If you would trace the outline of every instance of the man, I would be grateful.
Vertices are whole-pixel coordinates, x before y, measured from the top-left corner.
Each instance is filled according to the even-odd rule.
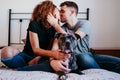
[[[65,1],[67,2],[63,2],[60,6],[61,7],[60,14],[61,18],[61,22],[62,22],[66,23],[61,27],[67,32],[65,33],[71,33],[78,34],[80,36],[80,40],[79,40],[76,53],[77,53],[77,57],[79,62],[78,62],[79,64],[79,68],[80,66],[81,70],[85,69],[94,68],[100,68],[99,66],[94,59],[92,55],[89,51],[89,39],[90,27],[86,25],[89,22],[85,21],[78,21],[77,17],[78,11],[78,7],[75,3],[70,1]],[[52,60],[50,63],[52,67],[55,71],[63,71],[67,72],[67,68],[65,69],[66,68],[62,65],[68,65],[66,64],[61,60],[62,61],[58,60]],[[54,21],[52,18],[50,23],[53,23],[50,25],[57,26],[57,23],[53,22]]]
[[[78,43],[77,52],[77,53],[81,55],[77,55],[77,57],[80,62],[79,67],[81,67],[82,70],[90,68],[98,68],[102,67],[101,68],[116,72],[120,73],[120,58],[115,57],[106,55],[102,55],[98,54],[93,55],[90,53],[89,52],[89,36],[90,28],[87,21],[79,21],[77,20],[78,6],[77,7],[76,3],[70,1],[66,1],[62,3],[61,2],[60,8],[61,6],[60,14],[61,18],[61,22],[62,22],[66,23],[61,27],[68,33],[71,33],[72,32],[76,34],[79,34],[81,38],[80,43]],[[62,65],[68,65],[66,64],[62,61],[58,60],[53,60],[53,58],[50,62],[50,63],[52,67],[55,71],[62,71],[67,72],[70,70],[66,68]],[[50,18],[52,19],[48,21],[52,24],[50,25],[52,25],[57,27],[58,25],[59,24],[55,23],[53,18]],[[95,61],[94,59],[95,57]]]

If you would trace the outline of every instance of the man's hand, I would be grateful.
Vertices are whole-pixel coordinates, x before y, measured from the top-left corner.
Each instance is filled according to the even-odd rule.
[[[80,30],[80,27],[75,33],[79,35],[81,38],[85,37],[86,34]]]
[[[51,67],[55,70],[53,71],[59,72],[57,71],[61,71],[65,72],[65,73],[70,71],[71,69],[66,68],[65,66],[69,65],[67,64],[62,60],[53,60],[51,61],[50,62]]]

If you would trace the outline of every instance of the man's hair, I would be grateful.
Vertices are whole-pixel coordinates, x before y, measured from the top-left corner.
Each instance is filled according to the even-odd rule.
[[[78,13],[78,5],[74,2],[70,1],[66,1],[62,3],[61,2],[60,7],[67,5],[65,6],[73,8],[76,10],[76,16]]]
[[[37,5],[36,6],[33,11],[31,19],[31,21],[34,20],[38,21],[36,22],[41,22],[43,26],[45,26],[47,28],[51,27],[50,26],[50,25],[47,20],[47,15],[50,13],[52,13],[52,15],[55,9],[56,8],[57,8],[53,3],[52,1],[44,1],[42,2]]]

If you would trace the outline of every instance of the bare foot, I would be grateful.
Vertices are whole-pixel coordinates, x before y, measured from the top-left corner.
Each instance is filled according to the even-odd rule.
[[[39,59],[42,57],[40,56],[38,56],[36,57],[27,63],[30,65],[37,64]]]

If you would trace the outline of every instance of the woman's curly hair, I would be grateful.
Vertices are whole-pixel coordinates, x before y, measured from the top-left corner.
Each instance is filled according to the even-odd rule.
[[[36,6],[33,11],[31,19],[31,21],[34,20],[38,21],[36,22],[41,22],[43,26],[44,25],[46,29],[47,27],[47,30],[50,26],[50,25],[47,20],[47,15],[50,13],[54,14],[53,13],[56,7],[53,3],[53,2],[46,0],[48,1],[44,1]]]

